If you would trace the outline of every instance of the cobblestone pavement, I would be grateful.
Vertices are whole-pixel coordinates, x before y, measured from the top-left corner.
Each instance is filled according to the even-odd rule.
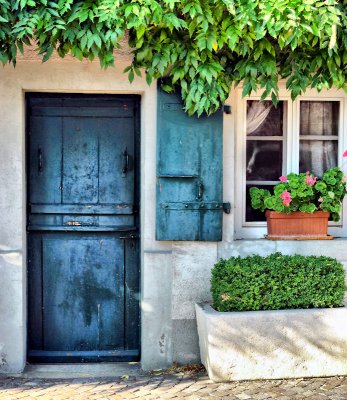
[[[243,400],[252,399],[256,400],[275,399],[287,400],[300,399],[323,400],[329,399],[336,400],[347,399],[347,377],[340,377],[305,379],[261,381],[248,381],[228,383],[212,383],[204,373],[196,373],[191,375],[165,374],[159,376],[147,375],[132,377],[93,379],[32,379],[0,377],[0,400],[116,400],[135,399],[139,400],[170,399],[200,400],[198,399],[223,400],[227,399]]]

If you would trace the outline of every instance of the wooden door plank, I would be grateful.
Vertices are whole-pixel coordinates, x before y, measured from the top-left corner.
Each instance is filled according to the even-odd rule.
[[[99,172],[98,149],[98,125],[93,118],[74,118],[66,117],[63,121],[63,204],[98,204],[98,176]]]
[[[42,299],[43,295],[42,290],[42,273],[41,234],[31,234],[28,239],[28,315],[28,345],[30,349],[38,350],[43,348],[43,308]]]
[[[102,118],[102,124],[99,128],[99,147],[100,157],[99,164],[100,168],[99,177],[99,202],[103,204],[118,203],[133,204],[134,199],[134,120],[124,119],[115,120]],[[122,172],[125,167],[127,172]]]
[[[113,106],[104,108],[96,107],[56,107],[41,106],[40,108],[32,108],[32,116],[43,116],[52,117],[56,116],[69,117],[89,117],[93,114],[95,118],[102,118],[107,117],[116,118],[133,119],[133,109],[122,106],[117,107]]]
[[[140,310],[139,309],[140,294],[139,279],[140,273],[138,260],[139,248],[139,241],[134,239],[130,239],[124,240],[125,250],[125,331],[124,335],[125,339],[125,348],[129,350],[138,348],[140,340],[139,333]]]
[[[55,204],[61,204],[61,177],[62,161],[61,157],[62,149],[62,118],[58,117],[50,118],[30,117],[30,129],[31,133],[29,151],[30,162],[29,175],[29,203]]]
[[[95,214],[108,215],[116,215],[133,214],[133,204],[119,203],[112,204],[105,204],[93,205],[89,204],[77,205],[66,205],[36,204],[30,205],[30,212],[33,214],[39,213],[50,214],[86,214],[91,215]]]
[[[45,235],[43,239],[43,271],[44,341],[44,349],[52,351],[63,350],[67,351],[106,350],[123,347],[124,335],[123,315],[124,311],[123,242],[112,237],[103,235],[85,235],[77,236],[70,233],[58,235]]]

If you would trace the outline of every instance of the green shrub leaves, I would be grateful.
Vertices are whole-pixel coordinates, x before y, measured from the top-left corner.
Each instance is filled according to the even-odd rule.
[[[212,271],[211,288],[214,308],[219,311],[233,311],[262,310],[333,307],[342,306],[345,290],[345,274],[342,264],[332,258],[321,256],[287,256],[280,253],[275,253],[265,257],[256,255],[243,258],[235,257],[217,262]]]
[[[259,88],[264,92],[262,98],[269,97],[276,103],[278,99],[278,78],[287,79],[287,87],[294,98],[310,87],[320,90],[334,86],[346,90],[347,62],[347,0],[247,0],[89,0],[85,1],[67,0],[0,0],[0,59],[1,63],[16,62],[17,50],[22,51],[23,46],[35,42],[44,61],[48,60],[55,49],[62,58],[68,53],[81,60],[98,58],[103,68],[114,65],[114,51],[128,31],[128,41],[134,53],[133,62],[127,71],[130,80],[134,79],[141,69],[145,70],[148,84],[154,79],[165,77],[165,90],[170,91],[180,88],[186,109],[189,114],[213,113],[228,97],[232,84],[243,81],[243,96],[248,95]]]

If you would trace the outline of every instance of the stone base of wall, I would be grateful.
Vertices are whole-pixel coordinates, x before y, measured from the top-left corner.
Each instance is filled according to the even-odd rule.
[[[347,307],[328,309],[313,309],[236,312],[220,313],[211,308],[208,304],[196,305],[196,311],[201,359],[208,372],[210,379],[217,382],[239,380],[272,379],[342,375],[347,375]]]

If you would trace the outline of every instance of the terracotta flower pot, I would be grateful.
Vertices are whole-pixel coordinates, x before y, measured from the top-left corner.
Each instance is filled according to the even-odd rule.
[[[332,236],[327,235],[328,225],[328,221],[330,214],[329,212],[318,211],[313,213],[306,213],[297,211],[288,214],[267,210],[265,214],[267,222],[268,233],[267,238],[273,240],[305,240],[332,239]]]

